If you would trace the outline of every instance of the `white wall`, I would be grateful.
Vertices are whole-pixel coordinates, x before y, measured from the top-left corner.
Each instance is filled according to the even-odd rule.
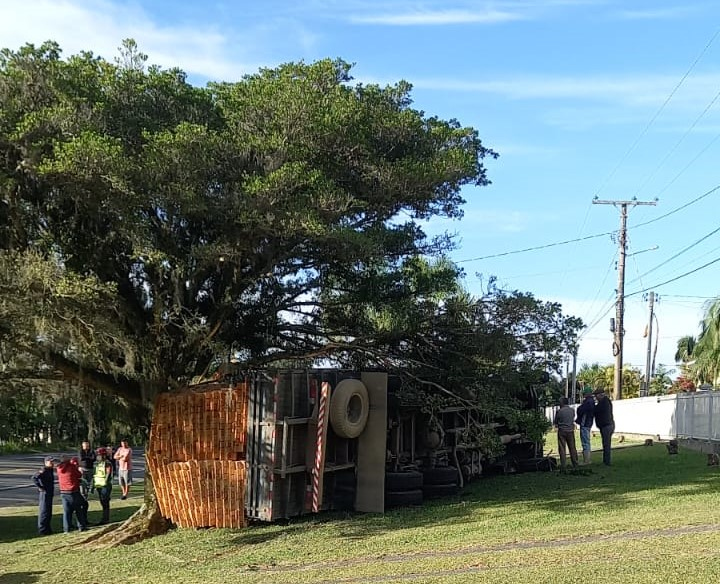
[[[708,391],[683,394],[637,398],[613,401],[613,410],[616,433],[639,434],[653,436],[658,436],[662,439],[670,439],[680,437],[720,441],[720,392]],[[546,408],[546,416],[551,422],[557,408]]]
[[[676,428],[676,420],[677,400],[675,394],[670,396],[644,397],[617,401],[613,401],[613,411],[615,422],[615,432],[658,436],[662,439],[671,439],[677,437]]]

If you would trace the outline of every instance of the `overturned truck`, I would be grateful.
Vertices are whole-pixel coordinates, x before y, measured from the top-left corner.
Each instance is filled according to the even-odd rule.
[[[455,494],[465,483],[491,470],[511,471],[543,467],[542,446],[498,423],[482,420],[482,412],[470,406],[446,407],[430,413],[419,404],[402,403],[399,398],[399,378],[383,372],[357,372],[316,369],[300,371],[261,371],[247,374],[238,382],[201,384],[158,397],[146,456],[161,513],[182,527],[242,527],[248,520],[273,521],[326,510],[351,510],[382,513],[389,507],[421,504],[423,500]],[[501,448],[490,457],[480,436],[490,434]],[[537,409],[537,400],[530,388],[527,409]]]

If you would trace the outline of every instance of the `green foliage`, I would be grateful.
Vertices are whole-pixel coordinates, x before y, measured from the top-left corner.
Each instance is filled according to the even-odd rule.
[[[204,375],[219,356],[234,354],[244,366],[322,361],[350,367],[381,367],[404,373],[403,389],[409,398],[436,407],[457,402],[479,408],[488,420],[510,407],[525,408],[541,372],[557,370],[563,354],[573,347],[583,323],[528,293],[499,290],[492,279],[484,295],[473,299],[457,284],[462,271],[444,256],[454,243],[447,234],[429,239],[421,228],[425,220],[462,217],[463,186],[489,184],[483,160],[496,154],[484,147],[476,131],[453,120],[440,120],[412,107],[411,86],[403,81],[384,87],[352,83],[350,65],[340,60],[287,64],[248,75],[239,82],[192,87],[181,70],[151,66],[133,41],[126,41],[114,64],[87,52],[64,59],[54,43],[2,51],[0,64],[0,256],[0,336],[9,354],[27,354],[85,386],[147,404],[155,394]]]
[[[505,447],[502,443],[499,435],[494,429],[488,428],[479,428],[476,432],[473,442],[479,444],[480,450],[486,458],[492,460],[504,454],[505,452]]]
[[[660,364],[657,368],[650,382],[649,395],[663,395],[669,392],[670,388],[672,387],[673,381],[670,376],[675,371],[672,369],[667,369],[664,365]]]
[[[594,389],[602,389],[608,393],[612,393],[614,385],[614,374],[615,368],[614,364],[602,366],[597,363],[590,365],[584,364],[581,368],[577,375],[578,381],[584,385],[588,385]],[[639,369],[629,364],[623,365],[623,397],[628,398],[638,397],[642,381],[644,377]]]
[[[533,410],[516,410],[509,413],[507,417],[508,425],[511,431],[522,433],[530,441],[539,443],[543,443],[546,433],[552,428],[552,424],[548,420],[543,411]]]
[[[394,329],[403,322],[383,308],[390,302],[410,303],[422,290],[401,286],[410,271],[428,294],[442,295],[458,271],[448,266],[439,281],[413,258],[436,255],[449,248],[449,238],[427,239],[418,220],[462,216],[462,186],[488,184],[482,159],[495,153],[483,147],[474,129],[425,115],[411,107],[410,86],[403,81],[388,87],[352,84],[349,65],[341,60],[291,64],[263,70],[236,83],[217,83],[201,89],[188,84],[182,71],[151,66],[133,41],[126,41],[115,64],[86,52],[64,60],[54,43],[3,51],[0,60],[0,197],[0,248],[7,252],[1,285],[7,301],[0,319],[20,333],[6,340],[69,371],[85,371],[85,382],[114,388],[130,399],[142,400],[201,373],[216,355],[236,351],[247,364],[330,355],[350,339],[372,347],[361,327],[335,317],[332,310],[353,300],[347,290],[362,290],[363,310],[380,331]],[[43,273],[15,281],[11,267],[27,263]],[[379,287],[373,281],[378,273],[386,279]]]
[[[697,338],[690,336],[682,337],[678,342],[678,347],[675,357],[677,361],[681,362],[681,371],[692,381],[692,385],[699,386],[705,383],[712,385],[720,384],[720,299],[711,300],[706,306],[704,318],[701,324],[701,330]]]

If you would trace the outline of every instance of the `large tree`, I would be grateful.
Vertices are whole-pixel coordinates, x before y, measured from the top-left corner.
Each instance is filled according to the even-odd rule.
[[[127,42],[116,64],[86,52],[63,60],[55,43],[3,51],[0,60],[0,223],[3,339],[16,349],[37,355],[68,375],[82,377],[85,383],[119,392],[129,399],[140,401],[203,372],[216,354],[235,349],[250,363],[330,352],[338,338],[364,340],[357,329],[323,317],[330,307],[345,303],[362,287],[364,304],[379,307],[398,300],[396,288],[374,285],[378,269],[395,278],[412,256],[439,254],[451,245],[447,238],[427,239],[418,221],[462,215],[461,186],[487,184],[483,158],[495,154],[483,147],[475,130],[412,109],[408,83],[385,87],[351,83],[350,66],[341,61],[289,64],[248,76],[239,82],[193,87],[181,71],[149,66],[133,42]]]
[[[249,75],[236,83],[215,83],[201,89],[188,83],[182,71],[151,66],[130,40],[114,64],[87,52],[64,59],[55,43],[0,52],[0,341],[4,350],[38,360],[65,376],[139,404],[148,404],[152,396],[203,374],[231,353],[248,367],[299,360],[308,363],[329,359],[347,365],[379,365],[404,369],[417,386],[438,388],[445,396],[492,405],[522,390],[538,371],[556,366],[561,353],[572,345],[581,322],[563,316],[558,306],[519,292],[492,291],[476,300],[458,288],[459,269],[443,257],[453,244],[448,236],[427,238],[422,222],[462,216],[463,186],[488,184],[483,159],[496,154],[483,146],[475,130],[413,109],[407,82],[385,87],[353,83],[349,65],[339,60],[289,64]]]

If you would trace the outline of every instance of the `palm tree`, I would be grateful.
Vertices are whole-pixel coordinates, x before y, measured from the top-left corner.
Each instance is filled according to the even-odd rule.
[[[613,383],[613,366],[602,366],[598,363],[593,363],[592,365],[584,364],[581,367],[577,375],[577,379],[584,385],[588,385],[595,389],[602,389],[606,390],[612,387]],[[608,373],[608,367],[611,368]]]
[[[682,337],[678,342],[678,349],[675,356],[677,361],[682,362],[684,367],[695,381],[697,385],[708,382],[714,385],[718,384],[720,373],[720,297],[707,304],[705,315],[701,323],[701,331],[696,341],[692,336]]]
[[[697,343],[696,338],[690,335],[679,338],[677,345],[677,350],[675,354],[675,362],[684,365],[691,361],[695,347]]]

